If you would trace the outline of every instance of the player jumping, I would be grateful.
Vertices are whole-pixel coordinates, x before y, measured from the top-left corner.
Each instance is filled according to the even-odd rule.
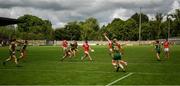
[[[113,41],[110,41],[108,37],[107,38],[106,33],[104,33],[104,37],[105,37],[107,41],[108,39],[109,45],[109,51],[112,57],[112,64],[118,73],[120,67],[125,73],[125,69],[124,66],[128,67],[127,66],[127,62],[126,62],[121,59],[123,52],[123,50],[120,45],[115,38],[114,40],[113,38]]]

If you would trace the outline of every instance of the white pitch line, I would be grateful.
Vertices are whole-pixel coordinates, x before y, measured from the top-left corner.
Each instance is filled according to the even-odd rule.
[[[110,83],[105,86],[109,86],[119,81],[128,77],[132,75],[134,73],[130,73],[126,75]]]

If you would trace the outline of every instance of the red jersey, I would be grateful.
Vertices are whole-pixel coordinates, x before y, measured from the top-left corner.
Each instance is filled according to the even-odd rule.
[[[119,43],[116,43],[116,45],[120,50],[121,47]]]
[[[170,42],[166,41],[164,43],[164,48],[169,48],[169,43]]]
[[[63,47],[67,47],[68,46],[68,42],[65,40],[64,39],[62,43]]]
[[[84,51],[89,51],[89,44],[88,43],[84,43],[83,45]]]
[[[112,46],[116,46],[120,49],[120,44],[119,43],[115,43],[115,45],[113,45],[111,41],[109,41],[109,47],[111,50]]]
[[[108,45],[111,50],[112,47],[112,43],[113,42],[109,41]]]

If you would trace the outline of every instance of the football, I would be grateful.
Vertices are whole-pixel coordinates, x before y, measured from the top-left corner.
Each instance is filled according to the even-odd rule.
[[[92,50],[91,48],[91,52],[94,52],[93,48]]]

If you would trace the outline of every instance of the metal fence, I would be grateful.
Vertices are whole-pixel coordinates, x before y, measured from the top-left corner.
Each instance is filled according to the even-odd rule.
[[[34,46],[58,46],[62,44],[62,41],[52,40],[54,41],[50,40],[28,40],[28,44]],[[140,41],[142,42],[136,41],[119,41],[120,44],[123,45],[131,46],[136,45],[140,45],[138,44],[143,45],[149,45],[154,44],[152,43],[156,40],[153,40],[149,41]],[[108,41],[89,41],[87,42],[91,45],[107,45],[108,43]],[[171,39],[169,39],[170,42],[177,45],[180,45],[180,37],[179,39],[175,38]],[[78,45],[82,45],[84,42],[85,41],[77,41]],[[72,41],[67,41],[69,44],[74,42]],[[165,39],[160,39],[160,41],[165,41]],[[18,40],[16,41],[21,41],[21,42],[24,40]],[[0,46],[4,45],[0,43]]]
[[[42,46],[47,45],[54,46],[58,46],[62,44],[62,41],[58,41],[56,40],[52,41],[42,40],[28,40],[29,45],[36,46]],[[125,45],[131,46],[135,45],[139,45],[139,41],[119,41],[120,44]],[[108,41],[88,41],[89,45],[107,45],[108,43]],[[140,44],[143,45],[149,45],[153,43],[155,41],[141,41]],[[84,41],[77,41],[78,45],[83,45]],[[74,42],[72,41],[67,41],[69,44]]]

